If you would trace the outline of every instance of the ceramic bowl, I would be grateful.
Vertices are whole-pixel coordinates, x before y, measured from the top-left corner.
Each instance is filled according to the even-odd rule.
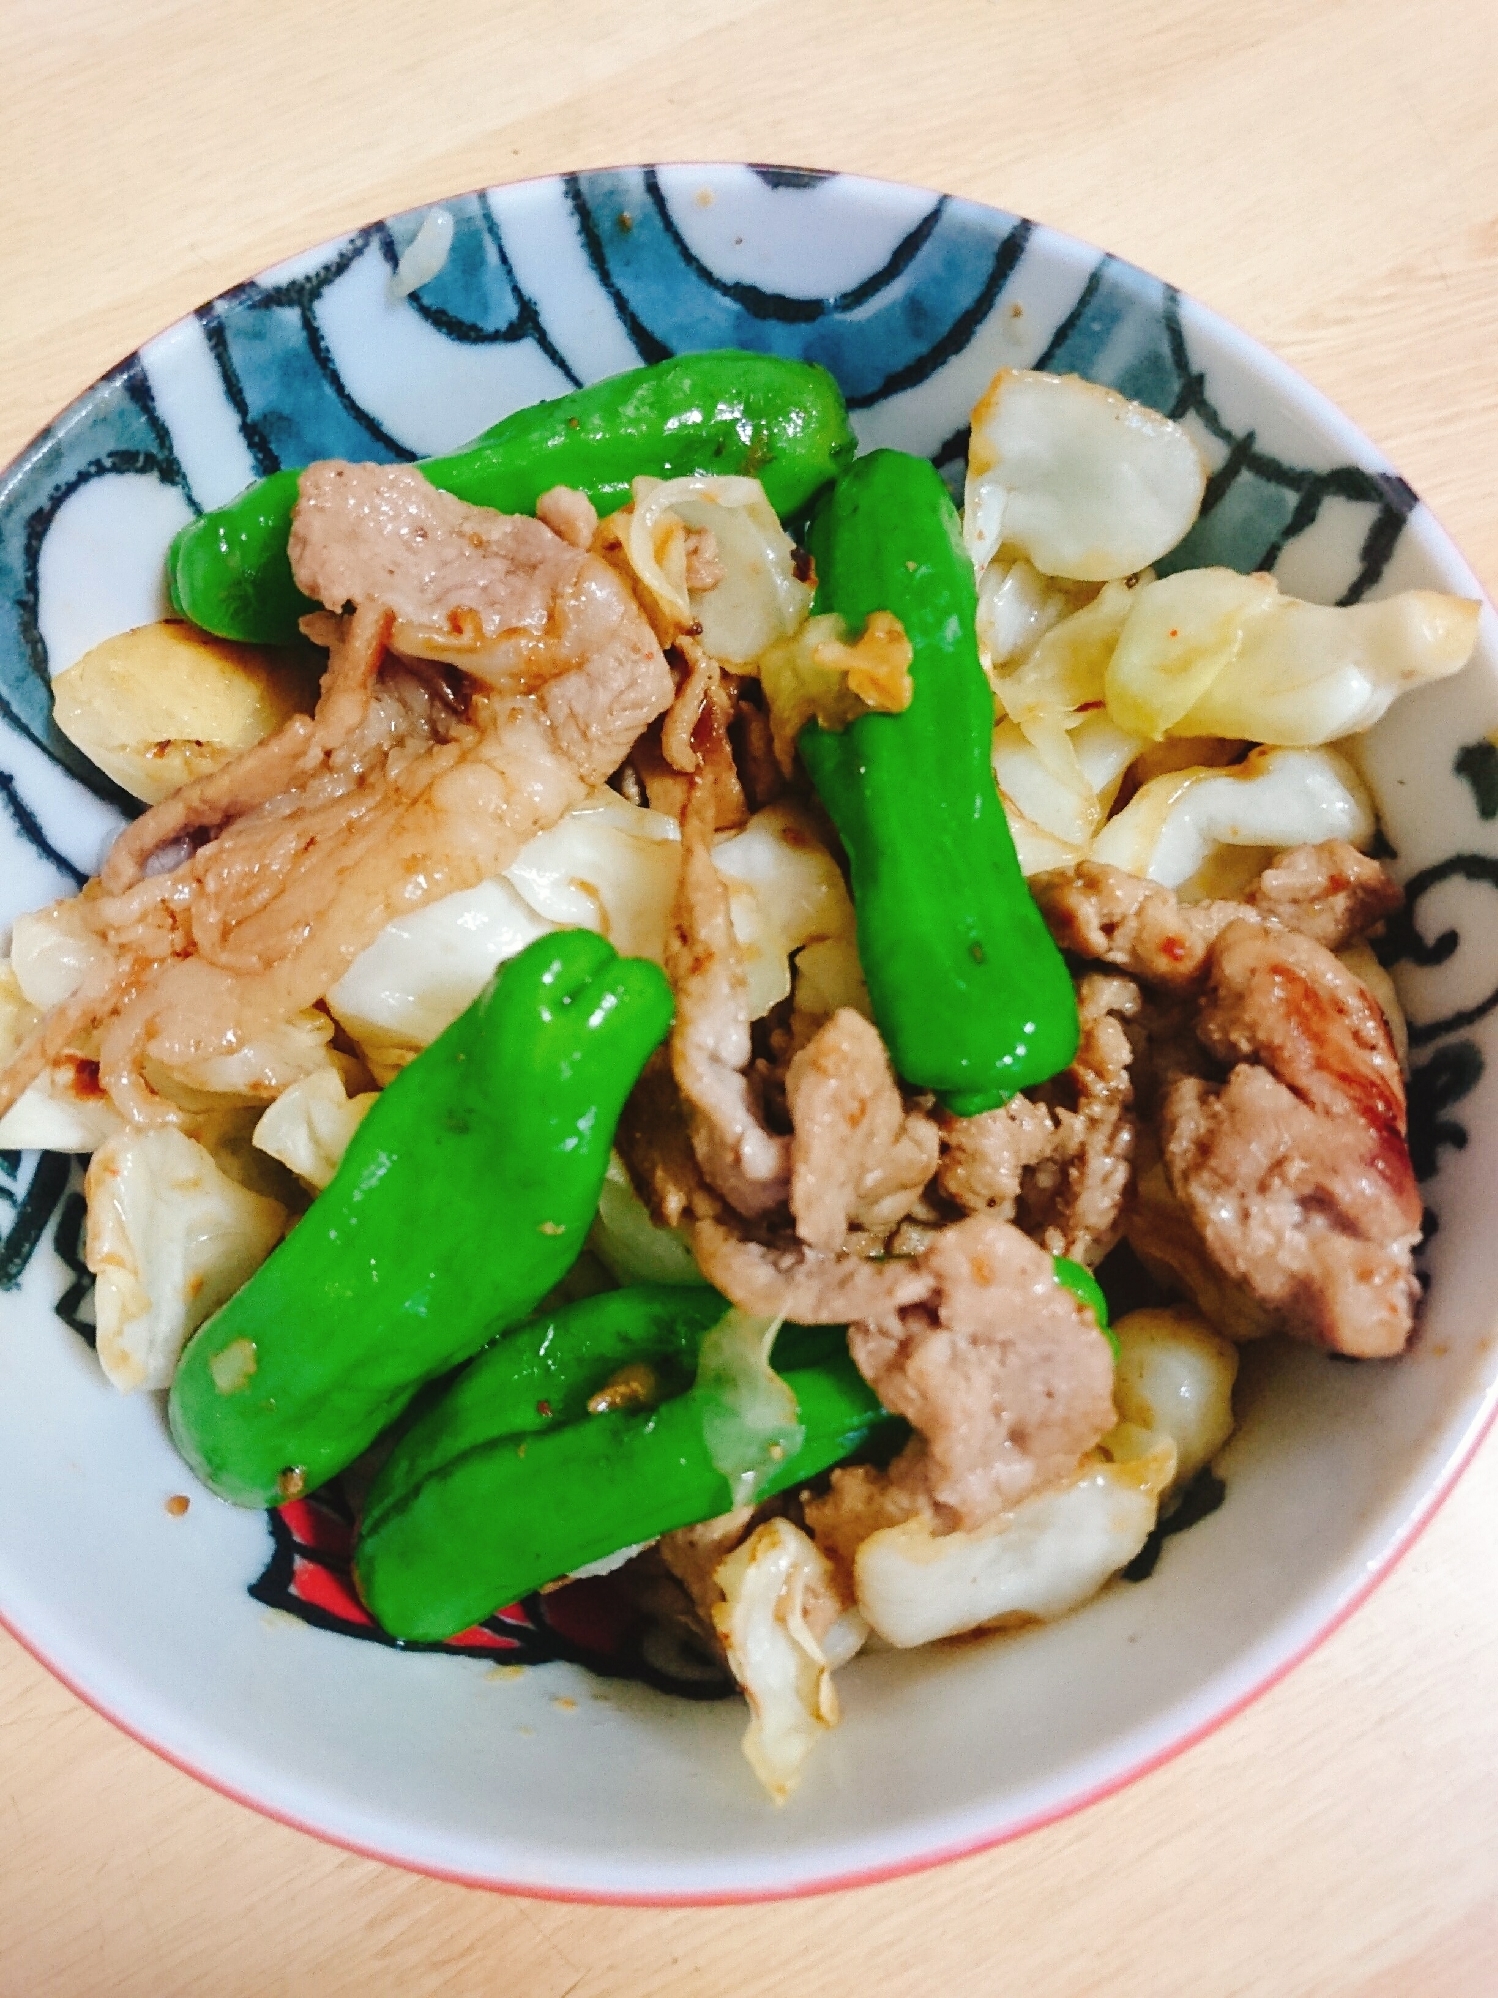
[[[1496,1392],[1489,1218],[1498,1165],[1498,931],[1487,896],[1498,884],[1498,688],[1491,612],[1469,672],[1401,701],[1368,753],[1413,916],[1398,974],[1413,1026],[1412,1145],[1434,1215],[1426,1315],[1413,1351],[1396,1364],[1341,1365],[1305,1348],[1261,1351],[1246,1369],[1221,1510],[1167,1544],[1154,1573],[1048,1628],[921,1653],[866,1655],[841,1676],[846,1722],[812,1758],[801,1792],[779,1811],[759,1792],[740,1754],[741,1704],[672,1697],[639,1677],[605,1592],[507,1611],[445,1653],[398,1651],[362,1624],[346,1578],[347,1520],[309,1503],[272,1517],[230,1509],[197,1490],[170,1447],[156,1400],[115,1394],[91,1355],[78,1167],[51,1155],[0,1160],[0,1452],[11,1497],[0,1516],[0,1609],[9,1628],[82,1696],[168,1758],[258,1808],[364,1852],[445,1876],[542,1893],[669,1900],[786,1893],[869,1879],[979,1848],[1080,1806],[1179,1750],[1264,1688],[1349,1612],[1425,1521],[1487,1424]],[[1015,216],[907,187],[780,169],[712,165],[593,173],[470,194],[445,204],[455,225],[447,264],[412,296],[394,297],[391,271],[423,215],[402,214],[307,253],[209,302],[122,362],[59,417],[0,482],[0,919],[78,886],[119,822],[119,796],[50,728],[48,679],[103,636],[163,614],[162,555],[177,526],[273,467],[328,455],[384,460],[450,449],[515,407],[678,350],[737,344],[819,359],[842,381],[861,440],[925,453],[958,475],[973,399],[1000,364],[1078,372],[1182,418],[1215,467],[1201,521],[1171,563],[1227,562],[1329,603],[1421,584],[1476,595],[1475,579],[1410,489],[1345,419],[1290,370],[1164,283]]]

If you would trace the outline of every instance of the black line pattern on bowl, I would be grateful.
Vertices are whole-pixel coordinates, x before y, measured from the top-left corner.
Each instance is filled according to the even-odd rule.
[[[1468,785],[1480,819],[1488,823],[1498,816],[1498,744],[1487,738],[1481,738],[1463,746],[1456,754],[1453,765],[1454,773]]]
[[[8,1210],[8,1217],[0,1222],[0,1291],[18,1288],[69,1178],[72,1162],[67,1156],[48,1152],[32,1153],[0,1152],[0,1209]]]

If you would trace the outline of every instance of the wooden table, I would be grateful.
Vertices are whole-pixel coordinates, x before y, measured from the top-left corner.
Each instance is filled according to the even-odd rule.
[[[248,272],[367,217],[479,184],[588,164],[713,156],[817,164],[919,181],[1024,211],[1116,250],[1208,301],[1299,366],[1379,442],[1451,529],[1491,591],[1498,567],[1498,7],[1474,0],[934,0],[898,7],[875,0],[447,0],[348,0],[340,7],[248,0],[231,9],[180,0],[6,0],[0,15],[0,124],[7,172],[0,313],[0,462],[109,363],[176,316]],[[1498,1438],[1494,1438],[1417,1549],[1371,1602],[1287,1682],[1206,1742],[1110,1802],[1001,1851],[903,1882],[783,1907],[674,1911],[590,1909],[508,1899],[437,1884],[340,1853],[224,1801],[126,1740],[0,1637],[0,1998],[514,1993],[530,1998],[674,1998],[674,1994],[990,1993],[1121,1998],[1484,1998],[1498,1990],[1498,1607],[1491,1522],[1498,1514]]]

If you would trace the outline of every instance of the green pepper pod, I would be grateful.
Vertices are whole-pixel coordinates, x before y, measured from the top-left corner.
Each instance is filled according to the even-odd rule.
[[[451,1635],[543,1584],[620,1549],[725,1512],[732,1502],[727,1479],[713,1464],[705,1437],[706,1396],[693,1386],[652,1408],[588,1413],[588,1402],[623,1363],[644,1361],[667,1383],[690,1375],[703,1336],[727,1309],[725,1299],[701,1287],[645,1286],[595,1297],[510,1332],[477,1358],[399,1443],[371,1489],[355,1558],[355,1577],[366,1604],[387,1632],[410,1641],[434,1641]],[[848,1356],[841,1328],[786,1328],[786,1381],[796,1396],[804,1440],[761,1489],[764,1497],[811,1477],[855,1450],[881,1425],[894,1425]]]
[[[879,1027],[899,1073],[911,1084],[934,1089],[958,1115],[990,1108],[1067,1066],[1077,1050],[1078,1020],[1072,981],[1023,879],[992,771],[993,703],[975,646],[976,591],[955,508],[934,468],[924,460],[884,449],[860,459],[842,475],[813,518],[810,541],[819,579],[816,609],[838,612],[855,634],[875,610],[897,616],[913,649],[913,699],[904,713],[863,715],[838,734],[808,722],[797,740],[804,762],[848,852],[861,961]]]
[[[586,493],[602,516],[625,504],[636,476],[669,478],[694,473],[746,474],[760,478],[772,505],[782,517],[799,512],[854,454],[844,399],[831,375],[818,365],[775,356],[729,350],[675,357],[515,412],[456,454],[416,461],[431,484],[466,501],[510,513],[532,513],[540,495],[560,483]],[[179,532],[168,555],[168,580],[173,607],[211,633],[261,644],[295,640],[299,618],[317,607],[296,587],[286,547],[299,484],[300,470],[285,469],[257,482],[229,504],[204,515]]]
[[[215,1493],[239,1504],[265,1506],[319,1485],[365,1449],[424,1383],[465,1361],[500,1329],[521,1319],[574,1263],[592,1222],[619,1112],[641,1068],[670,1025],[673,1001],[661,971],[643,960],[620,958],[606,941],[587,930],[541,937],[501,969],[481,997],[387,1087],[359,1127],[333,1181],[258,1272],[189,1342],[170,1393],[170,1428],[185,1459]]]

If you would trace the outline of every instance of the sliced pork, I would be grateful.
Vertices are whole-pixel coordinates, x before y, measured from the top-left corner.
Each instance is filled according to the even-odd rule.
[[[1404,1350],[1419,1295],[1411,1258],[1421,1230],[1421,1203],[1407,1150],[1404,1088],[1383,1014],[1362,984],[1321,945],[1305,937],[1239,921],[1226,928],[1213,947],[1196,1034],[1206,1052],[1231,1069],[1225,1082],[1181,1075],[1164,1092],[1160,1140],[1171,1187],[1217,1265],[1298,1336],[1358,1357],[1384,1357]]]

